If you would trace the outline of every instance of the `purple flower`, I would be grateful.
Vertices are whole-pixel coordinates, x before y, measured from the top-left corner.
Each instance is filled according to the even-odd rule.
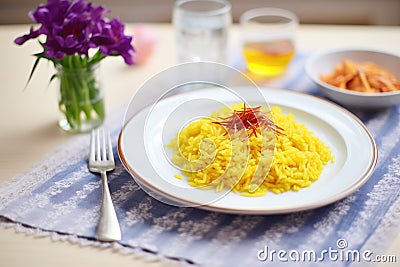
[[[16,44],[21,45],[30,39],[34,39],[44,34],[47,38],[43,44],[44,50],[44,56],[49,59],[61,60],[65,56],[71,56],[76,54],[89,56],[89,50],[98,48],[105,56],[114,56],[121,55],[127,64],[133,64],[132,58],[134,51],[132,44],[131,46],[132,37],[124,35],[124,25],[117,19],[109,20],[103,17],[108,11],[102,6],[93,7],[91,3],[81,0],[77,0],[70,2],[67,0],[48,0],[46,5],[40,4],[37,9],[29,14],[32,20],[41,25],[37,30],[31,28],[29,33],[14,39]]]
[[[27,41],[27,40],[31,39],[36,38],[41,34],[39,30],[33,30],[33,27],[31,27],[29,33],[22,36],[16,38],[14,42],[19,45],[21,45]]]
[[[92,40],[95,45],[99,47],[101,52],[105,55],[112,55],[116,54],[122,56],[128,65],[133,65],[133,60],[134,50],[131,44],[132,40],[131,36],[124,35],[124,26],[117,17],[110,21],[104,20],[96,26],[100,26],[96,29],[96,33],[93,34]]]

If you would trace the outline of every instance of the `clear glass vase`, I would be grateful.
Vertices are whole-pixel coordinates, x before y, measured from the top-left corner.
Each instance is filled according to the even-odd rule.
[[[56,77],[58,81],[59,89],[59,109],[61,112],[62,116],[59,121],[59,125],[64,131],[72,133],[78,133],[87,132],[97,127],[103,123],[105,115],[103,90],[99,78],[100,63],[83,68],[67,68],[60,65],[56,66]]]

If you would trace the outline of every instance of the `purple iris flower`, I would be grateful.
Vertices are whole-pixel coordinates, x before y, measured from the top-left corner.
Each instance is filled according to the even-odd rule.
[[[44,34],[47,38],[43,44],[45,57],[51,59],[60,60],[65,56],[75,55],[76,54],[89,56],[89,49],[97,48],[106,56],[114,56],[121,55],[127,64],[131,65],[134,63],[132,59],[134,53],[131,36],[124,35],[124,25],[117,19],[109,20],[103,16],[109,11],[102,6],[93,7],[91,3],[80,0],[76,0],[72,2],[68,0],[48,0],[47,4],[40,4],[37,9],[29,14],[33,21],[40,24],[40,27],[36,30],[31,27],[30,32],[15,39],[16,44],[21,45],[30,39],[34,39]]]
[[[117,17],[110,21],[104,20],[99,23],[95,33],[93,34],[92,39],[93,43],[100,48],[100,51],[105,55],[120,55],[124,58],[125,62],[129,65],[133,65],[133,59],[134,50],[131,44],[133,37],[124,35],[124,26]]]

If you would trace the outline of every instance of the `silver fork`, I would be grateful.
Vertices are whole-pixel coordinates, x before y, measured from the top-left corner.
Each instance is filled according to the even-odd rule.
[[[97,239],[104,241],[117,241],[121,239],[121,233],[120,228],[109,190],[106,172],[115,169],[115,166],[111,141],[109,133],[105,134],[103,128],[101,131],[98,129],[92,131],[91,138],[89,161],[89,170],[92,172],[100,173],[102,181],[102,201],[99,221],[97,231]]]

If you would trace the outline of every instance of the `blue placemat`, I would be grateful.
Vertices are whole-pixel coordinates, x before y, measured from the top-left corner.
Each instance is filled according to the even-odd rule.
[[[356,192],[343,200],[321,208],[291,214],[260,216],[247,216],[216,213],[193,208],[178,208],[161,203],[147,195],[134,181],[117,159],[116,171],[109,173],[109,183],[112,196],[121,225],[123,238],[119,243],[102,243],[94,240],[100,205],[101,189],[99,176],[88,172],[87,165],[89,135],[81,135],[73,138],[27,172],[16,177],[9,183],[2,185],[0,189],[0,213],[2,224],[38,234],[47,234],[59,238],[74,240],[82,244],[102,246],[112,246],[124,252],[140,253],[153,257],[160,257],[195,265],[214,266],[262,266],[269,263],[275,266],[282,264],[296,265],[300,262],[312,266],[322,264],[344,266],[368,259],[373,260],[381,254],[399,221],[400,204],[397,199],[400,187],[400,105],[387,109],[368,111],[352,110],[366,125],[376,140],[379,150],[379,158],[376,170],[370,179]],[[307,56],[301,53],[293,61],[287,74],[279,79],[261,82],[266,86],[279,87],[319,95],[318,90],[305,74],[304,65]],[[116,143],[123,116],[123,109],[110,115],[108,125],[113,131],[115,158],[118,159]],[[238,61],[235,65],[240,69],[242,63]]]

